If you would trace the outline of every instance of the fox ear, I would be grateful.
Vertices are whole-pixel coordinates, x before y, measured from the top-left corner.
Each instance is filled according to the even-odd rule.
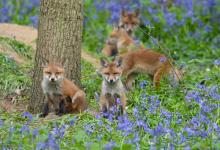
[[[140,13],[140,9],[138,8],[137,8],[134,13],[135,13],[135,16],[138,17],[139,17]]]
[[[100,61],[100,65],[103,67],[107,67],[108,65],[107,59],[106,61],[104,58],[101,58]]]
[[[127,16],[127,11],[123,8],[121,11],[121,16]]]
[[[122,63],[122,57],[120,57],[116,59],[115,62],[117,67],[121,67]]]

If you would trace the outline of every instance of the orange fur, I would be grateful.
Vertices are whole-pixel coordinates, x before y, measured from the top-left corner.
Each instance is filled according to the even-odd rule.
[[[175,75],[173,69],[171,65],[171,62],[167,59],[165,55],[149,50],[138,50],[140,51],[136,51],[128,52],[123,58],[123,73],[122,75],[126,77],[126,85],[127,89],[131,89],[132,88],[132,84],[137,74],[142,73],[147,74],[153,77],[153,83],[156,88],[157,88],[160,86],[160,82],[161,78],[165,75],[171,74]],[[177,69],[174,70],[177,71]]]
[[[85,93],[76,85],[71,81],[64,77],[64,68],[57,64],[53,63],[49,63],[43,70],[44,74],[44,79],[47,83],[50,79],[52,75],[53,76],[55,80],[60,81],[56,83],[58,88],[57,88],[55,92],[53,89],[43,82],[42,81],[42,86],[45,92],[48,93],[48,94],[46,94],[48,101],[50,104],[55,105],[56,108],[54,109],[57,109],[58,105],[60,102],[59,101],[64,101],[65,103],[65,107],[67,111],[67,113],[78,113],[85,110],[87,107],[87,103],[85,99]],[[58,102],[54,102],[56,101],[52,98],[56,96],[54,96],[53,95],[59,95],[60,97],[59,99],[58,97]],[[52,95],[53,96],[51,96],[47,96],[50,92]]]
[[[129,35],[124,28],[122,28],[116,27],[118,28],[114,28],[113,30],[110,34],[108,39],[105,44],[105,46],[102,51],[102,53],[106,56],[113,56],[117,55],[117,54],[122,56],[123,55],[130,51],[142,49],[144,49],[144,46],[142,45],[137,45],[134,41]]]
[[[121,78],[122,71],[121,64],[120,62],[116,62],[116,61],[109,63],[105,61],[104,63],[101,63],[102,66],[100,70],[100,74],[101,74],[103,78],[102,87],[99,104],[101,112],[102,111],[108,111],[112,106],[116,104],[116,99],[119,98],[120,98],[122,108],[122,112],[123,114],[125,113],[126,99],[125,91],[124,87],[120,78]]]
[[[119,26],[124,28],[130,36],[134,30],[140,23],[140,11],[141,10],[137,9],[133,12],[130,12],[132,13],[125,11],[127,10],[122,10],[121,12],[120,23],[119,21]]]

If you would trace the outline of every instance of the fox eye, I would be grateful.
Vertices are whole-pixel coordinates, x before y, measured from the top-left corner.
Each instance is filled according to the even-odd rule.
[[[108,73],[103,73],[106,75],[111,75]]]
[[[51,75],[51,72],[47,71],[47,72],[44,73]]]
[[[57,72],[54,74],[58,75],[62,72]]]
[[[114,73],[114,75],[117,75],[119,73]]]

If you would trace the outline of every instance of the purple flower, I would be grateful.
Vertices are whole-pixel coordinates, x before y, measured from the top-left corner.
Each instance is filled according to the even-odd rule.
[[[184,0],[184,5],[187,11],[193,11],[193,0]]]
[[[36,148],[36,150],[39,150],[46,149],[46,143],[42,142],[38,142]]]
[[[181,132],[180,137],[180,142],[179,140],[178,144],[182,144],[182,143],[186,142],[186,138]]]
[[[91,149],[91,144],[92,146],[93,142],[86,142],[86,148],[87,150]]]
[[[117,130],[123,131],[122,132],[125,137],[126,136],[133,132],[134,125],[132,121],[131,122],[128,118],[124,118],[124,119],[119,121],[117,128]]]
[[[188,144],[185,148],[184,146],[184,150],[191,150],[190,146]]]
[[[4,121],[0,119],[0,126],[1,128],[4,124]]]
[[[105,145],[105,150],[112,150],[115,146],[116,148],[116,143],[113,141],[111,141]]]
[[[28,126],[26,125],[22,126],[22,127],[20,131],[23,133],[26,133],[24,132],[29,133],[30,130]]]
[[[200,121],[197,117],[193,117],[190,122],[192,122],[190,123],[194,125],[194,128],[198,128],[200,125]]]
[[[162,124],[160,122],[154,131],[154,136],[156,136],[160,135],[164,133],[164,129]]]
[[[55,137],[51,134],[49,132],[48,137],[48,143],[47,141],[46,145],[48,148],[49,149],[59,150],[60,148],[58,144],[57,145]]]
[[[9,132],[12,133],[15,131],[15,127],[10,127]]]
[[[169,27],[171,27],[177,23],[176,16],[175,14],[171,13],[165,13],[165,16],[164,16],[166,20],[166,24],[167,23]]]
[[[160,57],[159,60],[160,58],[160,62],[164,62],[168,59],[165,57]]]
[[[139,86],[140,84],[140,88],[144,89],[146,87],[147,83],[147,81],[145,80],[141,82],[140,82]]]
[[[138,132],[135,132],[134,138],[133,138],[132,142],[135,143],[139,142],[140,140],[140,138]]]
[[[214,60],[214,65],[219,66],[220,64],[220,60],[219,59],[215,59],[217,60]]]
[[[32,121],[33,119],[32,113],[31,115],[29,112],[25,112],[21,115],[23,116],[21,117],[28,118],[29,121]]]
[[[212,32],[212,30],[213,30],[211,26],[207,25],[205,27],[205,31],[208,33]]]
[[[73,117],[75,118],[71,119],[69,124],[71,125],[69,126],[74,126],[75,122],[77,118],[78,117]]]
[[[34,15],[36,16],[30,16],[29,18],[35,28],[37,28],[38,24],[38,15]]]
[[[95,128],[96,127],[92,124],[86,124],[85,126],[84,124],[84,129],[88,135],[90,135],[94,132]]]
[[[33,130],[32,133],[32,134],[34,138],[39,135],[39,130],[37,128]]]

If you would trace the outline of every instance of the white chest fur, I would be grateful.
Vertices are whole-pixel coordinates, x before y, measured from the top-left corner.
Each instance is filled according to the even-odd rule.
[[[49,96],[53,99],[55,96],[62,95],[61,84],[61,82],[54,82],[54,83],[47,80],[43,80],[41,84],[44,95],[45,94]]]
[[[120,94],[125,92],[123,84],[122,84],[121,80],[116,81],[116,83],[112,84],[113,83],[108,83],[105,79],[102,83],[102,92],[104,95],[107,94],[107,93],[112,95],[112,96],[116,94],[120,95],[122,95]]]

